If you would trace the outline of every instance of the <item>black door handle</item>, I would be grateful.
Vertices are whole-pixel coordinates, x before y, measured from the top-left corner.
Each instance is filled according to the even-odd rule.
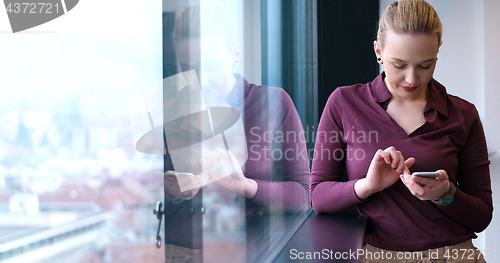
[[[156,215],[159,222],[156,238],[156,247],[159,249],[161,246],[162,241],[161,239],[160,232],[163,216],[164,214],[163,205],[161,201],[159,201],[158,203],[157,201],[156,207],[157,208],[153,209],[153,213]]]

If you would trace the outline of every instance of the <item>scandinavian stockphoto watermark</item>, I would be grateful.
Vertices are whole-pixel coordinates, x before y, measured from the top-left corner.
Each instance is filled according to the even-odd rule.
[[[361,161],[367,157],[365,150],[361,148],[354,148],[349,145],[358,145],[379,142],[378,131],[371,131],[355,130],[355,126],[350,130],[345,132],[341,131],[316,131],[314,126],[307,126],[304,130],[298,132],[293,130],[285,131],[278,130],[276,131],[264,130],[260,127],[253,127],[249,129],[249,141],[252,145],[249,148],[250,155],[249,159],[253,161],[265,160],[267,161],[272,160],[276,161],[285,160],[289,161],[300,160],[307,160],[311,161],[316,159],[341,161],[345,159]],[[318,149],[306,149],[299,146],[301,143],[316,142],[319,147]],[[328,148],[325,144],[336,145],[345,145],[345,147],[340,147]]]
[[[4,3],[11,27],[13,33],[19,32],[31,28],[35,27],[55,19],[65,14],[75,7],[78,4],[79,0],[4,0]]]
[[[141,89],[131,97],[128,103],[129,117],[133,137],[137,151],[146,154],[169,154],[176,172],[197,174],[201,173],[211,175],[206,181],[194,183],[179,177],[177,181],[182,192],[200,187],[230,175],[243,166],[247,160],[248,154],[243,123],[240,112],[236,109],[228,107],[208,107],[205,102],[203,93],[195,70],[191,70],[168,77]],[[220,149],[225,149],[228,154],[220,154]],[[208,162],[199,162],[204,159]]]

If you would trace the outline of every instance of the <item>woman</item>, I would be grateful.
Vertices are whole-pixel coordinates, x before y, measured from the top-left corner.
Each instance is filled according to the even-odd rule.
[[[460,98],[447,94],[444,87],[432,78],[441,44],[442,27],[436,12],[427,2],[418,0],[401,0],[390,5],[381,17],[374,47],[377,60],[386,69],[373,82],[338,88],[332,93],[323,112],[317,134],[311,177],[311,190],[312,206],[318,213],[333,213],[357,206],[359,213],[368,217],[364,248],[368,251],[391,251],[395,253],[393,259],[398,259],[396,251],[425,251],[424,255],[436,261],[463,258],[452,254],[453,249],[471,249],[472,255],[467,254],[463,259],[477,259],[480,254],[472,247],[471,239],[476,237],[474,233],[483,231],[492,219],[492,204],[488,157],[482,125],[474,105]],[[411,176],[411,172],[425,172],[436,171],[440,174],[435,178]],[[345,166],[349,178],[349,182],[340,182]],[[438,249],[439,259],[428,253],[430,249]],[[365,262],[385,262],[367,258]],[[445,246],[452,246],[446,255]],[[338,139],[335,134],[342,134],[344,138]]]

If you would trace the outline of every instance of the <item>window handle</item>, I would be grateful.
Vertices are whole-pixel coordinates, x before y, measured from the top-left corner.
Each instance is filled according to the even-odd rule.
[[[157,201],[156,207],[157,208],[153,209],[153,212],[156,216],[159,221],[159,223],[156,238],[156,247],[159,249],[161,247],[162,239],[161,241],[160,231],[163,217],[164,213],[163,205],[161,201],[159,201],[158,203]]]

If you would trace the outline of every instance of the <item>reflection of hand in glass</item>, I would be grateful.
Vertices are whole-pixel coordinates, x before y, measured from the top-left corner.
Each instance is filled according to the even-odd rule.
[[[173,171],[167,171],[164,175],[165,199],[172,201],[189,200],[193,198],[197,194],[204,182],[206,182],[209,177],[201,173],[197,175],[185,174],[177,174]],[[191,189],[184,191],[179,190],[181,185],[185,189]]]
[[[209,178],[216,181],[220,185],[232,191],[242,195],[249,199],[254,198],[257,192],[258,186],[256,181],[245,177],[236,158],[230,150],[225,150],[217,148],[209,158],[209,160],[202,159],[200,160],[203,166],[204,172],[208,174]]]

